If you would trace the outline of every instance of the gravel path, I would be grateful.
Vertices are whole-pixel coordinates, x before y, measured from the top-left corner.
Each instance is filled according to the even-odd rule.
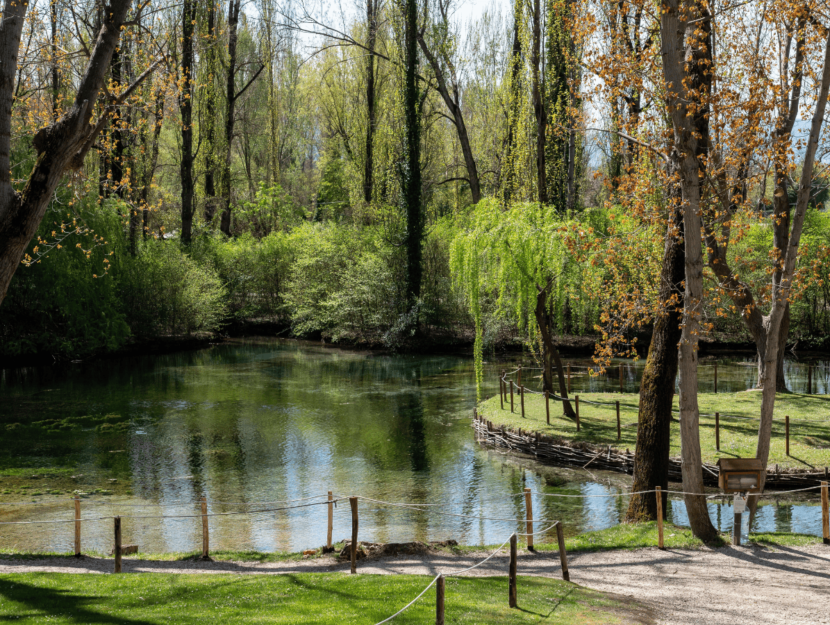
[[[818,545],[804,548],[778,547],[764,550],[758,547],[662,551],[655,549],[572,554],[568,557],[571,581],[586,587],[631,597],[654,608],[659,623],[670,625],[742,625],[747,624],[830,625],[830,547]],[[349,565],[330,558],[318,558],[292,562],[256,563],[245,562],[153,561],[124,558],[124,572],[265,574],[348,571]],[[487,553],[461,556],[440,553],[423,556],[406,556],[359,560],[358,571],[365,574],[389,574],[400,573],[423,574],[450,573],[478,563]],[[0,559],[0,574],[42,571],[80,573],[106,573],[112,570],[112,559],[85,558],[78,560],[71,558],[49,558],[26,560]],[[520,552],[519,574],[561,577],[557,552],[534,553]],[[507,557],[500,554],[466,575],[505,575],[508,567]]]

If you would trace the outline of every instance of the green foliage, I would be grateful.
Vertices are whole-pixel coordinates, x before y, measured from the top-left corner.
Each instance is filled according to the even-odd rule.
[[[285,299],[291,310],[291,329],[299,335],[318,334],[336,341],[346,337],[379,340],[383,333],[395,323],[402,297],[400,288],[401,276],[396,274],[391,249],[381,241],[376,230],[369,228],[361,229],[327,223],[323,224],[304,224],[291,234],[291,245],[295,255],[285,293]]]
[[[210,332],[218,329],[226,315],[226,293],[219,277],[213,268],[200,264],[181,251],[180,247],[174,242],[150,240],[141,246],[137,257],[125,261],[120,283],[122,301],[134,334],[143,337],[190,334],[196,332]]]
[[[71,210],[55,201],[50,207],[38,231],[38,237],[54,242],[60,236],[61,224],[75,222],[89,227],[89,234],[71,235],[29,267],[21,266],[15,274],[5,300],[0,308],[0,356],[45,354],[75,357],[102,350],[113,350],[125,343],[131,333],[119,297],[117,278],[125,249],[118,212],[121,208],[115,201],[99,205],[93,200],[86,200]],[[33,241],[28,251],[32,255],[37,244]],[[105,243],[95,244],[95,236],[102,238]]]
[[[264,182],[260,181],[258,190],[252,202],[244,202],[235,211],[235,229],[241,233],[249,233],[258,238],[264,237],[273,232],[287,230],[299,223],[304,215],[302,210],[280,185],[266,186]]]
[[[450,266],[456,283],[466,294],[476,328],[476,361],[481,362],[483,347],[483,301],[489,298],[494,304],[496,314],[510,318],[524,332],[530,345],[536,341],[537,329],[534,313],[538,290],[551,283],[553,287],[549,305],[560,328],[564,323],[567,308],[585,330],[596,315],[591,298],[579,297],[587,266],[573,261],[564,242],[563,229],[574,224],[571,218],[561,216],[554,207],[531,203],[517,203],[504,210],[496,200],[484,200],[468,211],[461,221],[457,235],[452,244]]]
[[[261,319],[265,318],[284,322],[288,315],[285,307],[284,294],[293,258],[290,233],[278,231],[258,240],[249,234],[236,238],[228,239],[223,236],[203,237],[194,243],[191,253],[195,260],[216,270],[227,292],[228,311],[234,320]]]

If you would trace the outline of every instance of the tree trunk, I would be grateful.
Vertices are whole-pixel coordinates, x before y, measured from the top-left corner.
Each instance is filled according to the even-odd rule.
[[[544,205],[548,204],[546,153],[547,116],[545,104],[542,94],[542,90],[540,70],[541,60],[541,0],[533,0],[532,49],[531,59],[532,71],[532,93],[534,113],[536,122],[536,145],[537,187],[537,196],[539,203]]]
[[[405,204],[406,222],[407,275],[406,282],[407,312],[413,308],[420,297],[422,270],[421,264],[423,229],[423,223],[421,201],[420,134],[420,94],[417,81],[418,67],[417,44],[417,0],[405,0],[404,7],[405,34],[404,49],[405,72],[404,79],[405,152],[402,176],[402,199]]]
[[[672,203],[665,241],[659,295],[660,314],[656,317],[646,363],[641,382],[637,439],[636,443],[632,492],[654,490],[658,485],[665,491],[668,487],[668,473],[673,399],[678,365],[678,343],[681,337],[682,316],[678,308],[683,295],[680,286],[685,278],[685,251],[683,237],[683,220],[679,185],[671,181],[669,195]],[[626,519],[630,523],[657,519],[656,498],[650,493],[631,495]],[[674,177],[676,167],[670,167],[669,177]],[[666,510],[667,497],[664,492],[663,510]]]
[[[418,33],[418,42],[436,77],[437,89],[452,116],[467,171],[467,180],[470,186],[472,203],[477,204],[481,199],[480,181],[476,162],[474,157],[461,106],[458,86],[455,80],[455,71],[448,57],[442,59],[449,69],[452,81],[452,94],[450,93],[445,74],[440,63],[435,55],[427,45],[423,35]]]
[[[377,0],[366,0],[368,37],[367,38],[367,85],[366,90],[367,110],[366,149],[366,157],[364,165],[364,173],[363,184],[364,200],[368,205],[373,201],[374,140],[376,121],[375,66],[374,52],[376,43],[377,25]]]
[[[194,212],[193,151],[193,124],[192,120],[193,98],[194,23],[196,15],[196,7],[192,0],[183,0],[182,13],[182,54],[179,103],[179,107],[181,115],[181,138],[182,142],[180,168],[181,186],[181,243],[188,246],[192,240],[192,227]]]
[[[241,0],[230,0],[228,16],[228,63],[226,101],[226,108],[224,158],[222,165],[221,184],[221,210],[220,229],[226,236],[230,236],[231,230],[231,171],[232,147],[235,119],[236,87],[236,75],[237,65],[236,61],[238,37],[237,32]]]
[[[214,73],[219,69],[216,48],[218,44],[218,38],[216,34],[216,17],[217,9],[216,0],[208,0],[207,4],[206,43],[206,80],[204,101],[205,105],[205,118],[200,127],[200,131],[205,133],[204,149],[205,153],[205,181],[204,185],[205,193],[204,220],[208,223],[212,222],[216,213],[215,152],[217,148],[216,141],[216,105],[217,93]]]
[[[58,120],[59,110],[59,106],[58,101],[60,93],[60,75],[58,61],[58,35],[57,30],[59,18],[58,11],[58,1],[52,1],[49,6],[51,31],[50,36],[51,58],[51,66],[50,70],[51,76],[51,93],[52,113],[53,121]]]
[[[156,96],[156,102],[154,119],[155,123],[152,135],[149,160],[146,166],[144,180],[142,188],[142,239],[147,240],[149,233],[149,220],[150,214],[149,205],[150,191],[156,168],[158,162],[159,148],[159,141],[162,128],[164,113],[164,92],[162,88],[158,88]]]
[[[830,33],[828,33],[825,45],[825,53],[820,90],[816,103],[802,168],[797,200],[792,219],[792,230],[788,237],[786,248],[781,250],[780,277],[774,285],[771,310],[769,315],[765,359],[765,374],[756,455],[765,469],[768,464],[777,384],[776,379],[778,372],[777,362],[784,316],[788,308],[788,295],[791,291],[803,226],[811,193],[816,152],[822,131],[828,96],[830,92]],[[750,523],[753,521],[758,502],[758,496],[752,496],[749,501]],[[762,473],[760,486],[762,492],[766,473]]]
[[[547,301],[551,286],[549,282],[544,288],[537,288],[537,298],[535,310],[537,325],[542,336],[543,356],[543,387],[545,391],[553,392],[553,370],[555,366],[558,380],[559,394],[562,398],[563,410],[564,415],[575,420],[576,415],[568,398],[568,390],[560,355],[554,343],[551,322],[551,316]]]
[[[683,318],[679,359],[680,381],[680,421],[683,488],[687,512],[693,533],[704,542],[712,542],[718,535],[711,521],[704,493],[699,435],[698,376],[698,346],[703,297],[703,262],[701,240],[701,179],[709,142],[708,97],[711,92],[711,24],[708,10],[700,0],[663,0],[661,16],[661,40],[664,75],[674,130],[674,144],[679,156],[685,239],[685,284]]]
[[[514,0],[514,19],[513,42],[510,60],[510,78],[507,107],[508,123],[504,160],[501,165],[501,171],[502,199],[505,206],[513,202],[516,183],[515,161],[517,157],[516,150],[519,117],[520,113],[519,106],[521,87],[521,75],[522,69],[520,28],[523,10],[523,0]]]
[[[111,0],[84,75],[81,79],[73,106],[58,121],[38,131],[33,140],[38,159],[21,194],[15,191],[11,179],[10,164],[12,108],[19,45],[25,16],[28,4],[7,0],[0,24],[0,304],[5,297],[10,282],[23,257],[24,251],[39,227],[49,202],[67,167],[81,167],[85,156],[104,123],[91,123],[93,110],[120,37],[121,29],[130,5],[130,0]]]

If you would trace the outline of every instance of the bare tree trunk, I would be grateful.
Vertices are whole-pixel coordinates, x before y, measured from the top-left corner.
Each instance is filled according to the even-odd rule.
[[[531,59],[532,73],[532,94],[534,111],[537,128],[536,127],[537,200],[545,206],[549,201],[547,183],[546,148],[547,114],[544,99],[542,95],[541,74],[540,70],[541,60],[541,0],[533,0],[532,49]]]
[[[59,19],[58,10],[58,2],[54,0],[49,4],[51,33],[50,32],[51,52],[51,88],[52,112],[53,120],[57,120],[59,115],[58,102],[60,91],[60,75],[58,61],[58,37],[57,28]]]
[[[10,282],[28,245],[44,216],[47,206],[67,167],[81,168],[85,156],[104,124],[101,120],[91,124],[93,110],[120,36],[121,28],[130,6],[130,0],[111,0],[84,75],[81,79],[73,105],[58,121],[38,131],[33,140],[38,159],[21,194],[15,191],[11,182],[10,163],[12,106],[19,45],[28,3],[6,0],[0,24],[0,304],[5,297]],[[107,107],[106,115],[112,108]]]
[[[681,337],[682,316],[678,308],[682,296],[681,285],[685,277],[685,251],[683,239],[683,219],[679,186],[676,182],[676,164],[674,158],[669,169],[670,183],[669,196],[672,203],[665,241],[659,295],[660,313],[655,320],[650,346],[640,386],[639,414],[632,489],[633,493],[653,491],[657,485],[667,491],[673,397],[678,366],[678,343]],[[635,494],[630,497],[626,520],[632,522],[655,520],[657,516],[656,498],[650,493],[640,495]],[[663,510],[666,510],[667,497],[664,492]]]
[[[216,118],[217,92],[213,72],[218,71],[217,52],[218,40],[216,29],[217,0],[207,0],[207,16],[206,25],[207,37],[206,63],[208,70],[208,79],[211,83],[207,85],[204,99],[205,107],[205,117],[199,131],[205,133],[204,149],[206,166],[204,187],[205,191],[204,219],[208,223],[212,222],[216,213],[216,193],[215,152],[217,148],[216,141]]]
[[[194,23],[196,16],[196,5],[190,0],[183,0],[182,13],[182,54],[179,105],[181,116],[181,136],[182,142],[180,168],[181,186],[181,244],[190,245],[192,238],[192,226],[195,209],[194,204],[193,161],[193,124],[192,120],[193,100]]]
[[[504,204],[508,205],[512,202],[516,186],[515,166],[519,111],[519,102],[521,83],[522,60],[521,56],[522,46],[520,36],[520,26],[522,18],[522,0],[514,0],[514,19],[513,42],[510,60],[510,82],[508,92],[508,103],[507,107],[508,125],[504,159],[501,166],[502,199]]]
[[[238,38],[237,32],[241,0],[230,0],[228,16],[228,61],[226,102],[225,139],[225,151],[221,176],[222,210],[220,224],[220,229],[226,236],[230,236],[231,222],[231,161],[235,119],[236,90],[235,81],[237,66],[236,57]]]
[[[164,113],[164,92],[162,88],[158,88],[156,96],[156,102],[154,119],[155,123],[152,135],[149,160],[146,166],[142,190],[142,237],[145,241],[149,234],[149,219],[150,215],[149,204],[149,195],[158,160],[159,150],[159,141],[162,128]]]
[[[374,52],[376,43],[377,27],[377,0],[366,0],[368,37],[367,38],[367,85],[366,90],[367,118],[366,141],[366,159],[364,165],[364,177],[363,181],[364,201],[368,204],[372,203],[373,195],[374,145],[374,136],[376,124],[375,64]]]

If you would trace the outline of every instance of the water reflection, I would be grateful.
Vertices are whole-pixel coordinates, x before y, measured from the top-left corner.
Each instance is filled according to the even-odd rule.
[[[623,519],[628,499],[611,496],[624,490],[625,477],[593,475],[585,471],[540,466],[530,459],[514,459],[477,445],[468,419],[476,397],[472,360],[454,356],[393,356],[334,350],[307,343],[250,339],[191,353],[108,361],[64,368],[26,369],[0,372],[0,425],[7,434],[0,439],[0,502],[40,500],[39,506],[0,506],[0,521],[73,519],[72,490],[90,494],[82,503],[84,517],[123,516],[124,541],[138,544],[143,551],[194,551],[202,544],[198,500],[207,497],[209,512],[227,514],[210,518],[213,549],[297,550],[325,543],[326,508],[316,505],[288,510],[274,510],[311,501],[280,503],[334,492],[339,498],[359,494],[372,499],[411,504],[432,504],[423,508],[387,506],[363,499],[359,504],[361,540],[390,541],[454,539],[466,544],[502,543],[524,515],[523,488],[532,488],[537,530],[562,519],[568,533],[608,528]],[[53,526],[0,526],[0,547],[68,552],[73,544],[72,522]],[[820,508],[797,503],[762,506],[756,529],[819,533]],[[84,523],[83,549],[109,552],[112,533],[111,519]],[[720,365],[719,385],[744,383],[754,375],[752,367]],[[350,536],[349,502],[340,500],[335,511],[335,541]],[[732,522],[731,507],[712,502],[710,510],[719,529],[729,531]],[[574,377],[575,390],[620,382],[610,374],[608,380]],[[670,501],[668,512],[674,523],[686,523],[683,501]],[[631,391],[639,378],[641,363],[624,369],[624,382]],[[485,394],[496,394],[495,366],[487,372]],[[544,492],[578,497],[545,497]]]

